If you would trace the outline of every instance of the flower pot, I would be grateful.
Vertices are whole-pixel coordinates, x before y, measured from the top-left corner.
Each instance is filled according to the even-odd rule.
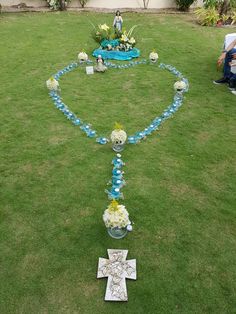
[[[119,152],[123,151],[125,144],[124,143],[122,144],[113,143],[112,148],[115,152]]]
[[[108,233],[112,238],[116,239],[120,239],[126,236],[127,232],[128,232],[126,228],[122,228],[116,227],[114,228],[107,228]]]

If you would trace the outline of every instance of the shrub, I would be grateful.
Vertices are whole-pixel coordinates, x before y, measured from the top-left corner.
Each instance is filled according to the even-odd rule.
[[[48,5],[51,8],[49,9],[56,10],[65,10],[67,5],[71,0],[46,0]]]
[[[178,8],[181,11],[188,11],[190,7],[195,1],[196,0],[175,0]]]
[[[210,7],[208,8],[202,8],[195,10],[195,14],[197,15],[198,20],[201,25],[208,26],[212,26],[216,25],[220,18],[220,16],[218,12],[215,8]]]

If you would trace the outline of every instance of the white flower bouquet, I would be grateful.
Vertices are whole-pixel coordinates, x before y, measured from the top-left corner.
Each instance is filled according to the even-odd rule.
[[[54,78],[53,77],[49,78],[46,82],[46,85],[49,90],[54,91],[52,90],[57,91],[59,87],[59,82]]]
[[[113,144],[118,144],[123,145],[125,142],[127,138],[127,134],[126,133],[122,128],[123,128],[120,124],[116,123],[114,129],[111,134],[111,140]]]
[[[97,26],[93,25],[92,35],[93,39],[101,45],[102,49],[111,50],[128,51],[133,49],[136,44],[136,40],[132,35],[133,32],[137,25],[135,25],[128,31],[118,31],[114,28],[110,27],[106,24],[100,24]]]
[[[84,62],[88,60],[88,54],[87,56],[86,52],[83,51],[78,54],[78,59],[80,62]]]
[[[149,59],[152,63],[156,63],[158,59],[158,54],[154,51],[152,51],[149,55]]]
[[[180,80],[180,81],[175,82],[174,87],[175,90],[179,92],[184,91],[187,87],[186,83],[184,81]]]
[[[127,228],[132,229],[132,227],[129,218],[129,214],[124,205],[119,205],[117,201],[113,200],[108,207],[104,212],[103,216],[103,220],[107,228],[126,228],[127,226],[131,226]]]

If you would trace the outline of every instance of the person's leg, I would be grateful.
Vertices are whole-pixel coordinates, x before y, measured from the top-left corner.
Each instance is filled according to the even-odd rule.
[[[229,64],[232,60],[234,52],[235,54],[236,52],[236,48],[231,49],[229,52],[227,52],[225,59],[223,73],[224,71],[224,78],[228,78],[228,79],[232,76],[230,71],[230,67],[231,68]]]
[[[229,79],[231,78],[232,74],[230,71],[231,66],[230,68],[229,62],[231,62],[233,57],[232,55],[235,53],[236,53],[236,48],[234,48],[229,51],[229,53],[228,51],[225,58],[223,71],[224,75],[221,79],[213,81],[213,83],[218,84],[222,84],[229,83]]]
[[[236,74],[233,74],[231,78],[230,79],[229,83],[229,87],[232,93],[232,94],[236,95]]]

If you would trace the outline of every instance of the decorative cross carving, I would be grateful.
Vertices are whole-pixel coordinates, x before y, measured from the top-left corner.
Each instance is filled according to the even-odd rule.
[[[128,300],[126,284],[125,278],[132,279],[136,280],[136,259],[126,261],[127,253],[128,255],[128,250],[107,249],[109,258],[110,259],[100,258],[99,259],[97,277],[98,278],[108,277],[108,279],[105,297],[105,301],[126,301]]]

